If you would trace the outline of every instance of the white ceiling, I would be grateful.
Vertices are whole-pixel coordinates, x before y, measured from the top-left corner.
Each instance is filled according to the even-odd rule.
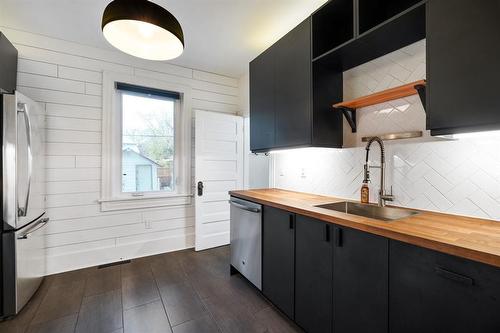
[[[178,58],[169,62],[179,65],[237,77],[245,73],[249,62],[328,0],[152,0],[167,9],[177,18],[182,25],[185,37],[185,52]],[[100,28],[102,11],[111,0],[0,0],[0,25],[12,28],[41,34],[101,48],[113,49],[103,38]]]

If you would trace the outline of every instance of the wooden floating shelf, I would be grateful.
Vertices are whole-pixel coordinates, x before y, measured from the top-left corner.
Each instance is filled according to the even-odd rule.
[[[335,108],[345,107],[355,109],[381,103],[388,101],[397,99],[417,94],[418,92],[415,86],[425,86],[426,82],[425,80],[421,80],[415,82],[403,85],[398,87],[392,88],[379,92],[358,98],[348,101],[338,103],[332,106]]]
[[[417,94],[419,95],[425,108],[425,92],[426,80],[420,80],[414,82],[365,96],[348,101],[341,102],[333,105],[333,108],[343,112],[352,129],[353,132],[356,132],[356,109],[381,103]]]

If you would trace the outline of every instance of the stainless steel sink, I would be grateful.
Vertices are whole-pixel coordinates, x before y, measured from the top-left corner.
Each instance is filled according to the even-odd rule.
[[[392,221],[402,219],[411,216],[419,214],[419,212],[417,211],[402,208],[386,207],[382,207],[374,205],[357,203],[355,202],[344,201],[342,202],[330,203],[318,205],[314,207],[317,207],[332,210],[344,213],[366,217],[386,221]]]

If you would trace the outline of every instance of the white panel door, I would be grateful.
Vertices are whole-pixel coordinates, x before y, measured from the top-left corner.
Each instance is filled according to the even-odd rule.
[[[195,235],[195,250],[201,250],[229,244],[230,240],[230,210],[228,202],[229,198],[228,190],[243,189],[243,118],[238,116],[202,111],[196,111],[195,120],[195,199],[196,212]]]

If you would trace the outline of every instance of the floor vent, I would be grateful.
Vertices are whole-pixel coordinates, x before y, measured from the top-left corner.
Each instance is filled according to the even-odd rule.
[[[109,267],[119,265],[127,264],[131,262],[131,260],[124,260],[126,261],[121,261],[107,264],[101,265],[98,266],[98,269],[106,268]]]

